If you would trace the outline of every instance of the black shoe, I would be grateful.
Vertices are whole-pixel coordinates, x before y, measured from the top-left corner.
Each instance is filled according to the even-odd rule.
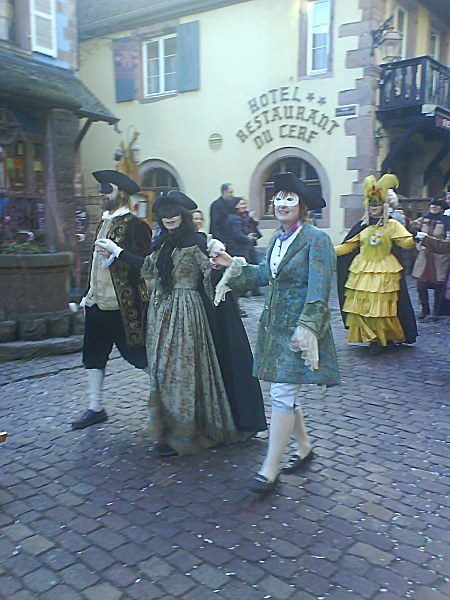
[[[293,455],[289,460],[287,464],[283,467],[282,472],[286,474],[290,474],[295,473],[301,470],[311,461],[314,456],[313,450],[309,450],[311,451],[303,458],[298,455]]]
[[[242,310],[240,310],[240,316],[243,318],[247,317],[248,315],[246,311]]]
[[[178,456],[178,453],[166,443],[161,444],[157,446],[157,451],[159,456],[164,458],[169,457]]]
[[[377,355],[381,353],[383,348],[379,342],[372,342],[369,344],[368,351],[369,355]]]
[[[264,293],[259,290],[256,290],[251,292],[251,296],[255,297],[259,297],[264,295]]]
[[[420,314],[417,317],[417,319],[422,321],[426,319],[430,314],[430,312],[426,310],[422,310]]]
[[[250,491],[256,494],[265,495],[271,492],[275,489],[278,484],[279,480],[278,474],[274,481],[270,482],[266,477],[260,474],[255,475],[249,485]]]
[[[108,421],[108,416],[105,410],[95,411],[88,409],[82,415],[79,420],[72,422],[71,426],[73,430],[81,430],[95,424],[99,424]]]

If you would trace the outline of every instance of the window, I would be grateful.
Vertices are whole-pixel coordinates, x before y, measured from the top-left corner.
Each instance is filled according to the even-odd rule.
[[[151,40],[143,43],[143,73],[144,97],[148,97],[165,94],[176,91],[177,61],[177,54],[176,35],[174,34]]]
[[[0,243],[15,241],[18,234],[21,230],[32,231],[35,236],[36,240],[42,239],[44,232],[44,206],[45,168],[43,152],[45,135],[23,131],[20,121],[6,108],[0,106]]]
[[[5,146],[0,146],[0,180],[3,184],[0,190],[0,243],[10,242],[18,240],[18,235],[22,230],[31,231],[34,235],[36,240],[42,239],[45,225],[44,220],[43,192],[44,184],[43,178],[44,168],[42,157],[42,141],[34,142],[19,137],[15,142]]]
[[[15,0],[7,0],[6,5],[6,13],[8,24],[7,26],[8,28],[7,40],[12,43],[17,43],[17,25],[16,4]]]
[[[157,167],[148,169],[142,176],[141,191],[143,196],[147,196],[147,206],[145,210],[147,221],[151,223],[152,207],[154,200],[159,193],[171,190],[179,190],[180,188],[175,176],[166,169],[161,167]],[[144,207],[140,207],[142,217],[144,211]],[[156,161],[161,165],[163,161]]]
[[[276,174],[284,172],[291,172],[317,191],[320,195],[322,192],[319,178],[315,169],[305,160],[297,158],[287,158],[279,161],[271,168],[265,180],[263,187],[263,202],[262,219],[273,218],[272,201],[274,193],[274,188],[273,181]],[[314,219],[321,219],[321,211],[317,211],[312,215]]]
[[[430,34],[429,45],[429,56],[430,56],[436,60],[439,60],[440,52],[440,34],[435,31],[431,30]]]
[[[406,54],[407,30],[407,12],[402,8],[397,8],[395,14],[395,24],[394,22],[395,27],[402,35],[402,40],[401,44],[400,55],[402,59],[406,58]]]
[[[32,50],[53,57],[57,57],[56,32],[56,17],[55,0],[30,0],[30,13]]]
[[[307,68],[308,74],[316,74],[328,71],[328,64],[330,45],[330,0],[314,0],[309,3],[308,30],[308,42],[307,57],[308,63]]]
[[[22,0],[3,0],[3,2],[0,1],[0,40],[9,42],[11,44],[16,45],[28,50],[30,47],[29,20],[27,12],[23,7]]]
[[[177,25],[175,32],[163,35],[159,26],[158,33],[154,31],[147,34],[150,39],[143,41],[134,36],[113,39],[112,44],[117,102],[128,102],[134,100],[156,100],[164,98],[175,93],[191,92],[199,89],[200,85],[199,54],[199,21],[193,21]]]
[[[144,174],[141,187],[152,191],[156,195],[161,192],[170,190],[179,189],[178,183],[173,175],[163,168],[155,168]]]

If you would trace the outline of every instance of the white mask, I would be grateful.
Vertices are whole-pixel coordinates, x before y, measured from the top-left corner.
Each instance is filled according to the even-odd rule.
[[[276,195],[274,199],[274,206],[284,206],[291,207],[295,206],[299,204],[299,196],[295,193],[287,191],[281,190]]]

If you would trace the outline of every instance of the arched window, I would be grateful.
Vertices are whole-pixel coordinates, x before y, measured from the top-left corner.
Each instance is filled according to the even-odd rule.
[[[271,166],[263,185],[263,203],[262,218],[273,218],[272,205],[272,198],[274,194],[274,176],[279,173],[284,172],[291,172],[317,191],[322,196],[321,184],[316,170],[306,161],[302,159],[293,157],[288,157],[280,160]],[[316,211],[312,218],[321,218],[321,211]]]
[[[152,208],[153,201],[158,194],[165,191],[174,190],[181,190],[182,186],[177,172],[167,163],[160,160],[152,159],[142,163],[139,168],[139,176],[141,188],[141,194],[147,198],[145,207],[140,202],[139,216],[145,218],[150,225],[153,221]]]
[[[143,189],[150,190],[156,195],[161,192],[179,188],[178,182],[170,172],[162,168],[155,168],[146,172],[143,177],[141,186]]]

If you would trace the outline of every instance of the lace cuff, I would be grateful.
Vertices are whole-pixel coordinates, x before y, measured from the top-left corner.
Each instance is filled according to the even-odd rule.
[[[234,277],[238,277],[242,271],[242,267],[246,266],[247,262],[245,258],[241,257],[233,257],[231,265],[227,267],[221,279],[218,283],[216,287],[214,302],[215,306],[218,306],[221,301],[225,300],[226,293],[232,289],[227,286],[230,279]]]
[[[301,352],[301,357],[312,372],[319,369],[319,359],[318,340],[315,334],[311,331],[299,325],[295,329],[289,345],[290,350],[297,352]]]

